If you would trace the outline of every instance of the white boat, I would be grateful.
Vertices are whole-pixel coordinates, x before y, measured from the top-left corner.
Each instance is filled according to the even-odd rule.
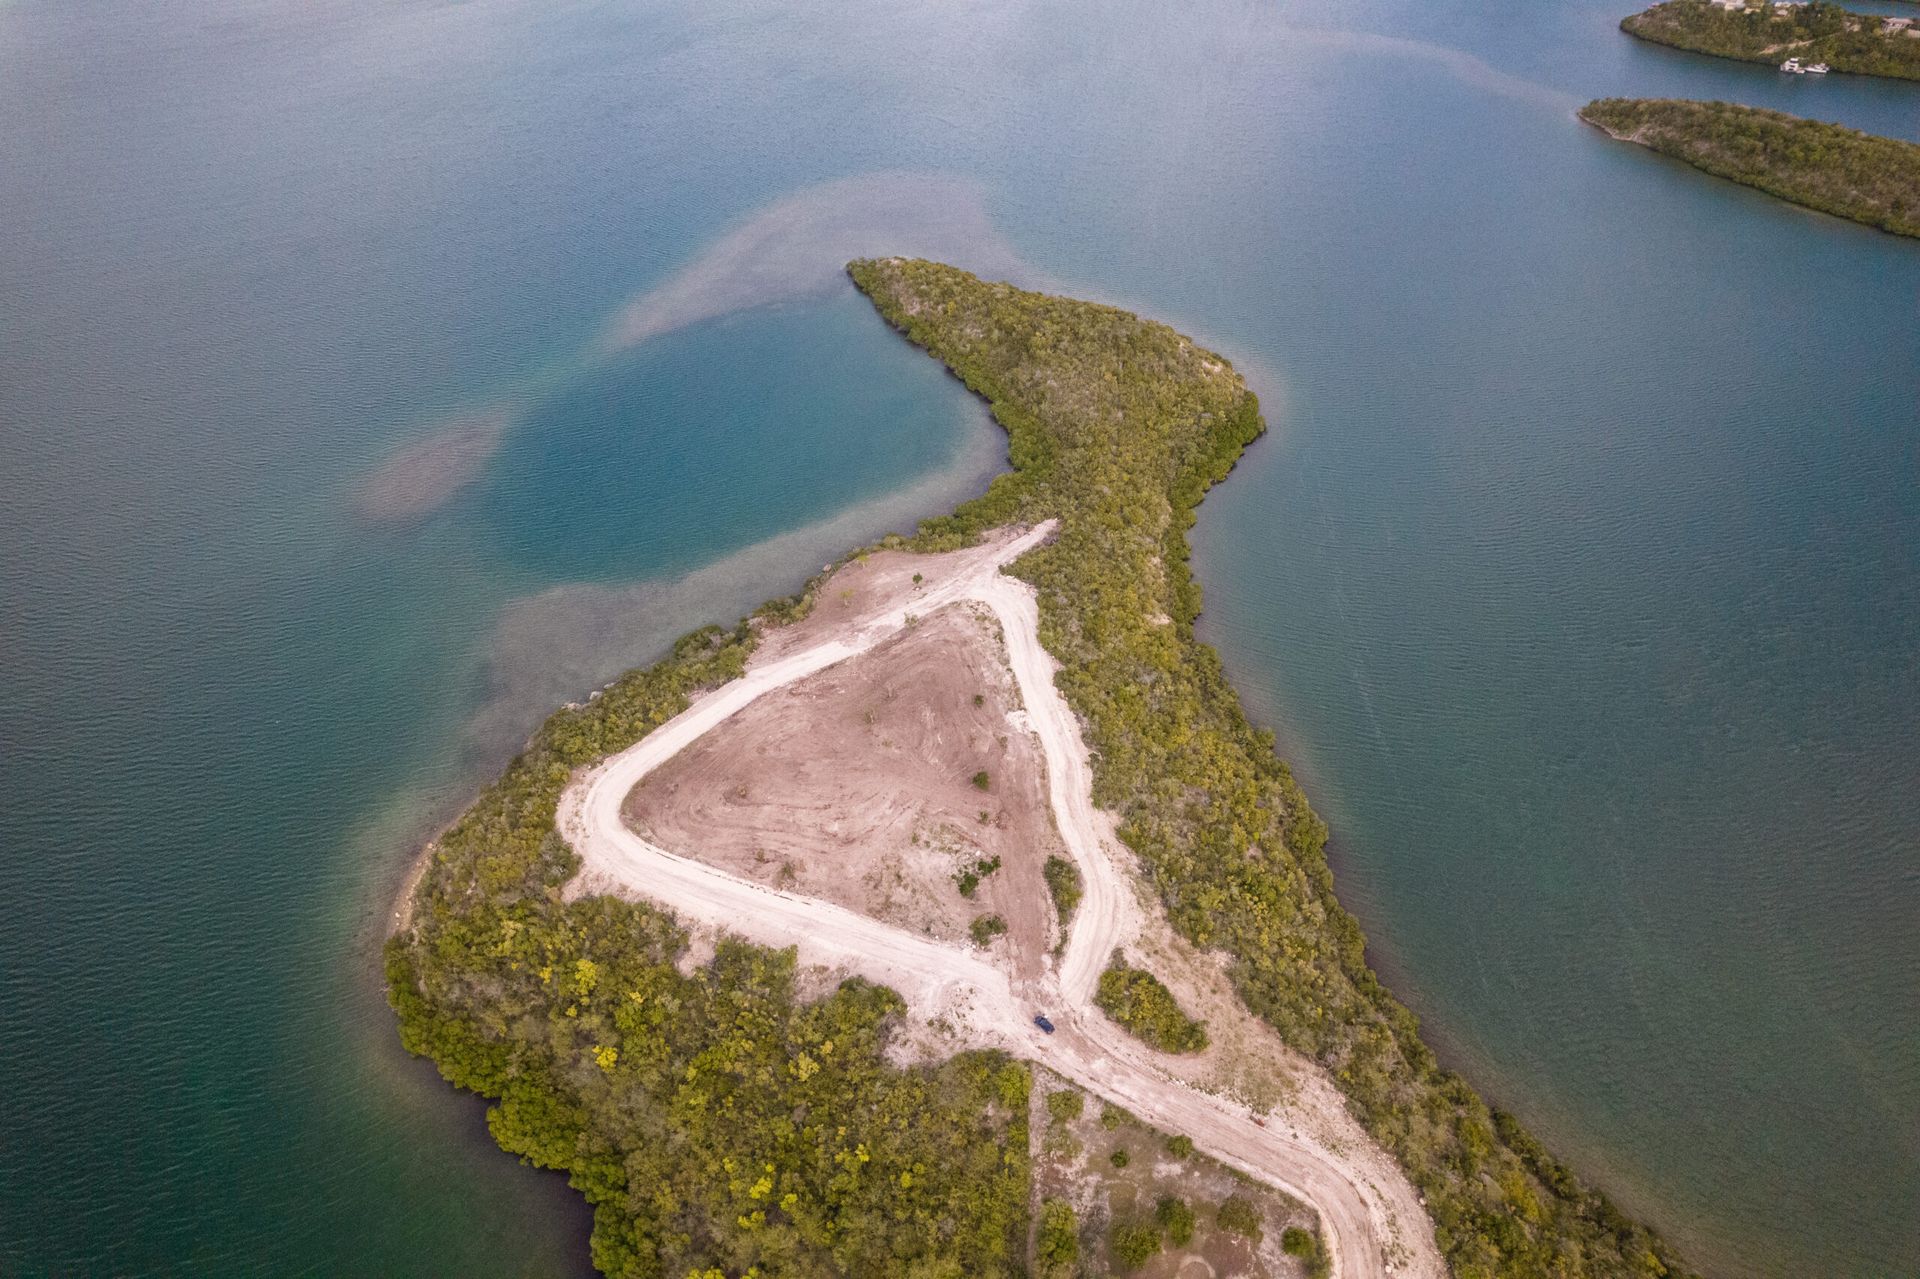
[[[1805,70],[1797,58],[1789,58],[1780,65],[1780,71],[1792,74],[1805,74]]]
[[[1804,74],[1810,74],[1823,75],[1829,73],[1829,68],[1827,64],[1823,63],[1814,63],[1803,68]]]

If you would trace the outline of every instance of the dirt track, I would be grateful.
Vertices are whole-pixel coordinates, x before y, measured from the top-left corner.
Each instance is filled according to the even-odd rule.
[[[1054,663],[1037,641],[1037,612],[1030,589],[998,570],[1051,532],[1045,526],[941,557],[921,557],[925,581],[910,592],[876,591],[864,607],[830,627],[815,620],[803,646],[787,642],[637,744],[578,776],[561,801],[558,826],[584,860],[580,890],[626,888],[663,902],[684,915],[765,944],[798,946],[802,961],[846,968],[894,987],[923,1018],[943,1014],[977,1044],[997,1046],[1038,1061],[1165,1131],[1187,1134],[1200,1150],[1314,1206],[1341,1279],[1395,1275],[1444,1277],[1445,1268],[1414,1190],[1390,1159],[1357,1128],[1329,1087],[1309,1090],[1306,1115],[1283,1111],[1259,1127],[1245,1109],[1176,1080],[1160,1059],[1092,1008],[1092,994],[1109,952],[1139,935],[1143,917],[1109,818],[1092,808],[1089,765],[1077,721],[1053,684]],[[1086,884],[1058,970],[1019,981],[980,954],[917,934],[829,902],[778,890],[660,848],[625,826],[622,803],[640,780],[759,698],[875,647],[919,616],[968,598],[987,604],[1001,622],[1010,666],[1045,759],[1049,801],[1058,831]],[[1030,1021],[1037,1009],[1049,1012],[1059,1032],[1045,1036]]]

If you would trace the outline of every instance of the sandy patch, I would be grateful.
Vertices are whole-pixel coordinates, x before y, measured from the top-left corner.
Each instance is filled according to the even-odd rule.
[[[439,507],[460,490],[478,478],[497,449],[518,406],[504,405],[456,419],[430,436],[406,446],[388,457],[363,480],[354,497],[354,510],[361,519],[374,523],[399,523],[416,519]]]
[[[936,606],[915,607],[956,582],[979,573],[983,566],[1000,562],[1019,531],[1002,529],[986,534],[976,546],[935,554],[883,550],[862,553],[840,565],[814,586],[815,602],[811,612],[801,621],[766,631],[752,661],[762,666],[846,633],[872,626],[885,614],[902,609],[916,617],[934,612]]]
[[[848,286],[843,268],[852,259],[892,254],[925,257],[966,267],[989,278],[1007,278],[1041,288],[1049,281],[1022,261],[992,223],[981,187],[969,178],[943,173],[881,172],[805,187],[763,208],[705,250],[681,271],[627,305],[610,325],[600,344],[605,351],[624,349],[691,324],[757,306],[828,294]]]
[[[1023,727],[1019,698],[1001,655],[1000,627],[984,609],[950,605],[868,652],[763,697],[643,779],[626,800],[626,817],[645,838],[749,879],[833,902],[942,941],[968,946],[970,925],[978,916],[999,915],[1010,928],[993,946],[1006,948],[1016,976],[1037,978],[1052,942],[1053,914],[1041,870],[1046,857],[1065,852],[1050,821],[1040,751]],[[877,565],[846,575],[868,586],[895,566]],[[997,862],[998,868],[980,875],[971,897],[962,895],[959,878]],[[971,780],[984,771],[986,788]]]

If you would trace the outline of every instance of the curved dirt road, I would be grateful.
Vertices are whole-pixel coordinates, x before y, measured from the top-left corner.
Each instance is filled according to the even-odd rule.
[[[594,885],[610,879],[691,917],[764,944],[798,946],[803,961],[847,968],[898,990],[923,1016],[939,1011],[971,1033],[967,1037],[1032,1059],[1166,1131],[1185,1134],[1204,1152],[1315,1207],[1340,1279],[1445,1274],[1426,1219],[1404,1177],[1387,1186],[1338,1154],[1281,1126],[1260,1127],[1243,1107],[1182,1084],[1153,1061],[1153,1054],[1093,1008],[1093,993],[1110,953],[1138,933],[1140,908],[1106,819],[1092,807],[1089,765],[1078,723],[1053,684],[1054,662],[1039,643],[1032,590],[999,570],[1050,533],[1051,522],[1012,539],[956,555],[956,568],[903,604],[865,620],[845,634],[750,668],[626,750],[581,774],[563,795],[557,820]],[[1008,660],[1046,759],[1050,802],[1058,831],[1082,874],[1084,891],[1058,971],[1020,986],[981,954],[934,941],[836,905],[771,889],[653,845],[630,829],[621,816],[625,798],[642,777],[762,695],[864,652],[903,629],[910,617],[969,599],[992,608],[1005,633]],[[1030,1021],[1041,1008],[1049,1011],[1058,1033],[1045,1036]]]

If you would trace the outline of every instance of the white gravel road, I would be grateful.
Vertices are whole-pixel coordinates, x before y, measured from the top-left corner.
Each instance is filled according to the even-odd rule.
[[[1283,1110],[1261,1127],[1242,1105],[1192,1089],[1157,1064],[1152,1053],[1093,1007],[1094,988],[1111,952],[1138,934],[1141,907],[1109,818],[1092,807],[1089,761],[1078,722],[1054,686],[1055,662],[1039,644],[1032,589],[999,570],[1051,533],[1051,521],[1014,538],[953,554],[953,564],[908,599],[813,646],[749,668],[634,745],[576,777],[559,804],[559,828],[582,858],[585,885],[616,884],[663,903],[687,917],[764,944],[798,947],[801,961],[847,969],[896,989],[921,1016],[944,1015],[970,1041],[1030,1058],[1163,1130],[1188,1135],[1199,1150],[1311,1205],[1318,1212],[1339,1279],[1369,1279],[1391,1275],[1439,1279],[1447,1274],[1416,1194],[1389,1159],[1356,1129],[1329,1143],[1302,1132]],[[968,599],[991,607],[1005,633],[1008,659],[1026,707],[1024,719],[1044,748],[1053,818],[1085,884],[1058,971],[1019,987],[982,953],[943,944],[827,902],[775,890],[653,845],[626,827],[622,803],[639,779],[759,697],[867,650],[901,630],[910,618]],[[1031,1021],[1042,1010],[1058,1031],[1044,1035]]]

